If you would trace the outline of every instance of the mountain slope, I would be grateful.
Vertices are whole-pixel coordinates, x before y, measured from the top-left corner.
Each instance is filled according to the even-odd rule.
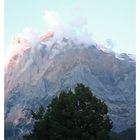
[[[18,135],[28,132],[31,128],[30,128],[32,121],[29,111],[29,109],[35,110],[42,104],[45,106],[47,106],[53,97],[57,95],[62,90],[67,90],[74,87],[78,83],[82,83],[90,87],[90,88],[97,97],[105,101],[109,108],[109,112],[110,116],[113,121],[113,131],[120,132],[126,129],[131,127],[135,127],[135,61],[127,55],[123,55],[123,59],[112,52],[107,52],[103,51],[95,44],[88,45],[84,43],[78,43],[74,40],[63,38],[60,41],[53,38],[51,33],[51,38],[37,42],[34,46],[28,47],[20,41],[19,46],[23,46],[25,49],[22,50],[22,53],[15,53],[10,59],[5,68],[5,123],[9,123],[12,122],[12,129],[17,130]]]

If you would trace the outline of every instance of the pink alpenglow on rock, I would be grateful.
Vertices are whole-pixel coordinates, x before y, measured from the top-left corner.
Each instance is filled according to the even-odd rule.
[[[47,32],[43,34],[39,37],[39,41],[42,42],[48,41],[52,36],[53,38],[54,33],[52,32]]]

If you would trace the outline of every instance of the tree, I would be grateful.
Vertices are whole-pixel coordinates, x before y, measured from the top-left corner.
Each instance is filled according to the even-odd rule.
[[[83,84],[77,84],[77,85],[74,90],[75,91],[67,91],[69,92],[62,91],[59,96],[54,98],[47,108],[46,110],[41,106],[37,112],[32,111],[32,115],[35,120],[35,123],[34,123],[32,132],[29,134],[24,136],[24,140],[109,140],[111,139],[109,135],[109,133],[113,125],[108,115],[108,109],[106,104],[102,101],[94,96],[93,95],[89,88],[84,86]]]

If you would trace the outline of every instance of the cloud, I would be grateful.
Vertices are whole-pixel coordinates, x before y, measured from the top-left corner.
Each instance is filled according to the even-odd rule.
[[[106,38],[106,45],[110,51],[111,50],[114,48],[114,44],[113,40],[108,38],[107,40]]]
[[[51,28],[52,30],[52,28],[60,26],[62,24],[61,21],[59,13],[55,11],[50,10],[46,10],[45,12],[44,19],[48,26],[48,28]]]
[[[39,37],[36,31],[33,29],[29,27],[25,27],[25,28],[21,33],[17,33],[15,36],[14,38],[13,36],[12,42],[8,48],[9,48],[7,52],[6,51],[6,55],[5,64],[8,64],[9,61],[12,57],[17,56],[17,57],[21,55],[22,55],[23,52],[27,49],[33,47],[35,47],[39,41]]]
[[[37,31],[30,27],[25,27],[25,28],[21,33],[17,33],[17,35],[16,36],[20,38],[23,38],[31,43],[32,46],[34,46],[38,43],[39,39],[39,37]]]
[[[86,26],[87,24],[87,18],[85,17],[80,16],[82,17],[78,17],[75,19],[73,19],[71,24],[75,27],[78,28],[82,28]]]
[[[61,14],[59,12],[50,10],[46,10],[45,13],[44,17],[46,24],[47,22],[48,29],[54,32],[54,40],[57,41],[61,41],[63,37],[73,40],[75,43],[79,44],[83,43],[88,45],[94,42],[92,38],[92,36],[87,29],[88,21],[87,23],[87,18],[83,16],[79,16],[79,14],[75,13],[74,17],[71,16],[68,20],[62,18]]]
[[[48,29],[47,30],[53,33],[53,37],[50,39],[46,41],[47,49],[47,50],[51,50],[54,43],[59,43],[57,50],[54,49],[54,54],[57,54],[59,49],[60,50],[62,51],[64,50],[71,46],[72,48],[73,46],[74,45],[69,45],[69,46],[64,44],[63,39],[64,38],[71,40],[78,46],[80,46],[80,44],[85,44],[85,46],[87,46],[94,43],[93,38],[92,40],[92,35],[87,29],[88,22],[87,21],[86,17],[81,16],[74,14],[76,15],[72,17],[72,16],[67,19],[63,19],[60,13],[56,11],[46,9],[44,15],[44,19]],[[33,52],[37,49],[41,48],[36,44],[38,44],[40,40],[39,36],[37,32],[37,31],[30,27],[26,27],[21,33],[17,33],[15,39],[14,37],[14,42],[16,42],[11,45],[10,49],[9,58],[10,58],[16,54],[17,54],[21,55],[26,48],[32,47]]]

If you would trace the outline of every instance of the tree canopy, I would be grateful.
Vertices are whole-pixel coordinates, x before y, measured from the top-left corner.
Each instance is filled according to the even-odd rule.
[[[77,85],[74,90],[69,90],[68,92],[64,91],[61,92],[58,96],[53,99],[46,109],[44,109],[42,105],[38,111],[34,112],[33,110],[32,113],[32,117],[34,118],[35,122],[31,133],[24,136],[24,140],[109,140],[111,139],[109,135],[109,133],[113,125],[113,124],[111,120],[108,115],[108,109],[106,104],[95,96],[94,97],[90,89],[82,84],[77,84]]]

